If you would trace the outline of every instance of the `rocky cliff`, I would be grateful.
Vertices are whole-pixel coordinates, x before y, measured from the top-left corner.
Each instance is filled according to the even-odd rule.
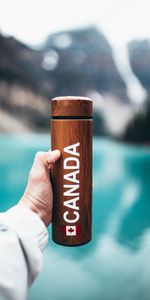
[[[88,95],[91,91],[95,91],[103,95],[106,94],[115,97],[121,101],[127,102],[126,86],[117,69],[113,57],[113,51],[103,34],[93,27],[90,27],[85,29],[62,32],[50,35],[40,49],[36,50],[30,48],[11,37],[4,37],[1,33],[0,38],[0,104],[1,114],[7,114],[7,120],[14,118],[14,122],[17,119],[20,123],[15,127],[14,131],[22,131],[21,123],[27,130],[45,131],[48,127],[48,123],[49,99],[55,96],[64,95]],[[12,132],[14,127],[9,125],[7,121],[7,127],[4,131],[4,124],[0,126],[1,131]]]
[[[145,89],[149,92],[150,92],[150,40],[140,40],[136,41],[137,40],[133,41],[128,45],[130,59],[130,63],[133,71],[138,78]]]
[[[50,35],[45,44],[43,50],[44,55],[55,60],[56,63],[53,70],[49,74],[50,78],[52,78],[56,84],[55,89],[55,94],[59,95],[66,94],[77,94],[81,95],[87,94],[91,89],[100,92],[101,94],[108,93],[112,94],[125,101],[127,100],[126,90],[126,86],[116,67],[113,56],[113,51],[103,34],[94,27],[78,30],[74,30],[67,32],[62,32]]]

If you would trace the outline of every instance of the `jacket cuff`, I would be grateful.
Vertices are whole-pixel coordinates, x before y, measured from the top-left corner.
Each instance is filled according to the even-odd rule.
[[[17,235],[21,238],[25,235],[31,242],[32,240],[36,242],[42,252],[48,242],[48,232],[46,226],[36,213],[32,211],[27,207],[23,205],[17,205],[4,212],[5,213],[0,213],[0,224],[1,222],[4,224],[8,225],[11,229],[15,231]]]

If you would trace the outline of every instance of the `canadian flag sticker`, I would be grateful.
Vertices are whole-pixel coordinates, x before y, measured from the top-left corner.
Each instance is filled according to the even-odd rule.
[[[80,226],[79,225],[73,226],[75,225],[71,226],[62,226],[62,233],[67,236],[76,236],[80,234]]]

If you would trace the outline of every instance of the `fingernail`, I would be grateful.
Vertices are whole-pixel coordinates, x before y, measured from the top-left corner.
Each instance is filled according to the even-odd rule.
[[[60,150],[56,149],[57,150],[54,150],[56,155],[59,157],[61,154]]]
[[[61,156],[61,152],[57,149],[52,151],[54,155],[56,160]]]

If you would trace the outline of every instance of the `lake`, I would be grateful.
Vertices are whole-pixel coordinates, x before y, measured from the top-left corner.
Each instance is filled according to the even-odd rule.
[[[77,247],[67,247],[56,244],[51,240],[51,226],[49,226],[49,232],[50,234],[49,243],[44,252],[44,263],[43,270],[34,283],[29,292],[29,300],[98,300],[150,300],[150,253],[150,149],[123,145],[112,140],[95,138],[93,144],[93,238],[91,242],[85,245]],[[20,136],[14,135],[0,135],[0,210],[3,211],[17,203],[24,191],[27,182],[28,176],[36,150],[49,150],[50,139],[49,135],[24,135]]]

